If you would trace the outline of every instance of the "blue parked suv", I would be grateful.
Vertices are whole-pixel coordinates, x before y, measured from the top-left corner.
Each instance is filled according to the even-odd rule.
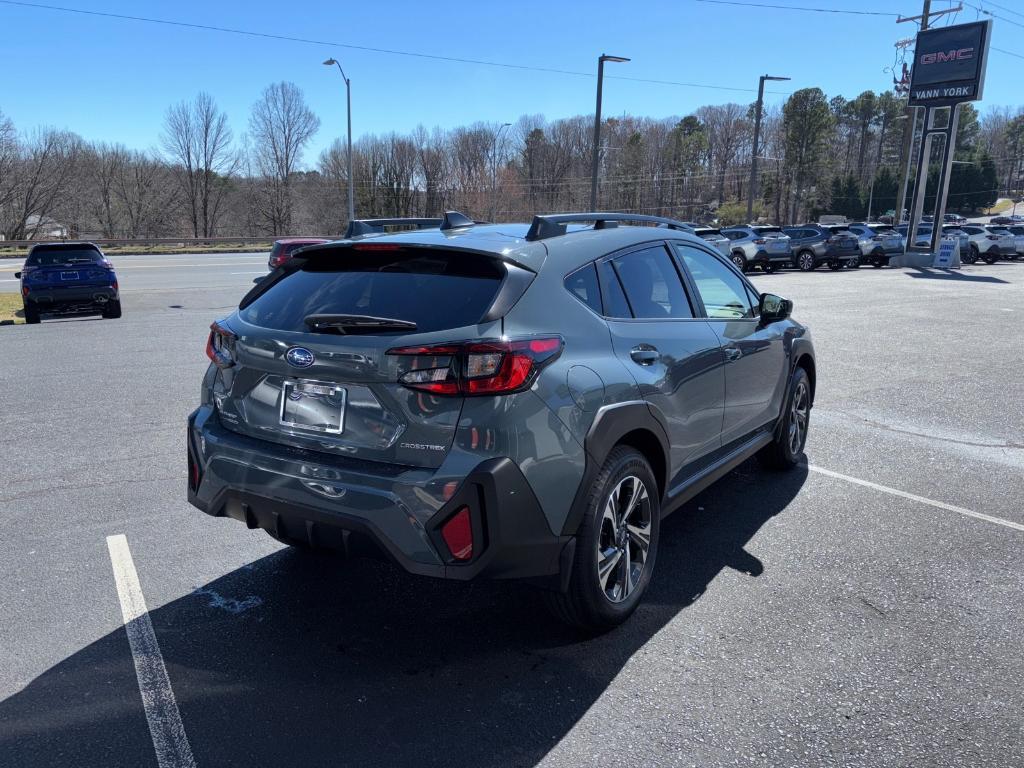
[[[802,455],[815,388],[815,356],[808,330],[790,318],[791,302],[771,294],[760,294],[723,254],[678,222],[657,217],[598,213],[537,216],[531,224],[481,225],[451,211],[443,219],[354,221],[345,240],[305,248],[248,292],[236,311],[211,326],[201,404],[187,419],[188,500],[207,514],[237,519],[297,548],[384,556],[414,574],[463,580],[481,577],[522,578],[542,587],[558,617],[589,630],[608,629],[630,615],[647,587],[657,556],[660,519],[754,454],[772,468],[792,468]],[[384,228],[405,223],[414,230],[387,234]]]
[[[91,313],[100,314],[105,318],[121,318],[121,308],[117,278],[114,269],[98,247],[91,243],[60,242],[56,243],[43,243],[33,246],[21,271],[15,273],[15,278],[21,280],[21,290],[26,324],[39,324],[42,314],[76,314]]]

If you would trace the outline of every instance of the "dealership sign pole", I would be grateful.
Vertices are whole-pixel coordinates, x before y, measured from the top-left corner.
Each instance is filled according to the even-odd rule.
[[[914,188],[904,255],[901,266],[925,266],[925,260],[919,256],[912,257],[910,252],[922,252],[915,245],[916,233],[923,214],[932,146],[935,141],[942,141],[943,151],[936,193],[932,233],[928,250],[927,265],[937,249],[947,201],[954,154],[960,105],[965,102],[980,100],[982,96],[991,34],[992,20],[986,20],[967,24],[929,29],[918,33],[910,86],[909,106],[924,109],[923,131],[918,152],[917,178]]]

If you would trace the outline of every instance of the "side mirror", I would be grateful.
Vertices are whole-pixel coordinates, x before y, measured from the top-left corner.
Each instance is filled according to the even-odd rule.
[[[789,318],[792,312],[793,305],[792,301],[770,293],[761,294],[759,305],[759,312],[762,323],[767,324],[775,322]]]
[[[20,271],[14,273],[14,279],[21,279],[22,275],[22,272]]]

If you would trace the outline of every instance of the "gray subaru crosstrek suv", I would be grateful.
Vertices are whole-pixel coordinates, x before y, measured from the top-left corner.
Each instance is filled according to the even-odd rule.
[[[298,548],[382,555],[415,574],[463,580],[479,577],[522,578],[542,587],[557,617],[593,632],[610,628],[631,614],[649,583],[657,554],[660,519],[753,454],[773,468],[793,467],[802,455],[815,388],[815,356],[808,330],[790,318],[791,302],[756,290],[727,258],[677,222],[654,217],[601,213],[537,216],[531,224],[480,225],[452,211],[442,220],[418,220],[414,231],[383,233],[394,220],[353,221],[346,240],[304,248],[252,289],[232,314],[212,325],[207,351],[211,363],[203,381],[201,406],[188,417],[188,500],[209,515],[231,517]]]

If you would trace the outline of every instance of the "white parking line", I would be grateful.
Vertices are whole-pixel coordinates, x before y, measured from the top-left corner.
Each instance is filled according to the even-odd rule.
[[[242,275],[263,274],[267,274],[266,270],[259,271],[236,272],[228,273],[231,275]]]
[[[972,511],[961,507],[930,499],[904,491],[850,476],[812,465],[808,465],[809,470],[831,477],[927,505],[969,517],[1000,525],[1016,530],[1024,532],[1024,525],[1008,520]]]
[[[142,700],[157,758],[159,768],[194,768],[196,764],[183,725],[133,562],[125,535],[107,536],[107,542],[127,636],[132,653]]]

